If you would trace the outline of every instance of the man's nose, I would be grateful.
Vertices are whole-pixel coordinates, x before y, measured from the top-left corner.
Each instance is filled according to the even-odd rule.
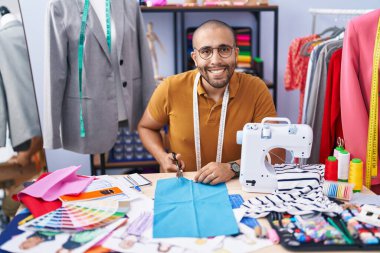
[[[211,62],[219,62],[221,60],[221,56],[219,54],[218,48],[214,48],[212,49],[213,51],[212,55],[210,59]]]

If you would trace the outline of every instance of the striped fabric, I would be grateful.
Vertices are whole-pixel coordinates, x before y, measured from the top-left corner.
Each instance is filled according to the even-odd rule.
[[[325,212],[333,214],[342,213],[342,208],[337,204],[329,200],[323,193],[324,169],[324,165],[307,165],[301,168],[294,164],[283,164],[279,165],[274,165],[278,182],[278,189],[272,194],[252,198],[242,204],[246,209],[246,217],[264,217],[272,211],[281,212],[286,212],[295,215],[299,215],[311,213],[316,211],[321,212]]]

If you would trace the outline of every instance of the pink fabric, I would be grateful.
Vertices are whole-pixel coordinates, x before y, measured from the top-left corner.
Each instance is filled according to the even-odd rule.
[[[29,210],[35,218],[36,218],[59,208],[62,206],[62,202],[60,200],[50,201],[45,201],[39,198],[35,198],[31,196],[25,194],[21,194],[19,199],[18,195],[13,195],[12,198],[13,200],[22,202]],[[49,175],[51,173],[44,173],[40,175],[40,177],[35,181],[38,181]]]
[[[302,116],[304,97],[306,82],[308,63],[310,57],[301,55],[301,50],[304,44],[311,41],[318,39],[319,37],[316,33],[308,36],[294,39],[289,47],[288,54],[288,59],[284,76],[284,85],[286,90],[290,90],[299,89],[300,91],[299,109],[298,122],[299,124],[302,120]],[[314,46],[310,46],[308,53],[310,53]]]
[[[345,148],[355,157],[362,159],[365,167],[367,143],[369,110],[371,86],[373,54],[376,33],[378,21],[380,14],[380,9],[374,11],[351,20],[348,24],[345,32],[344,39],[342,59],[341,80],[341,112],[343,132],[345,143]],[[380,176],[372,180],[372,184],[380,184]]]
[[[21,191],[18,195],[19,199],[21,199],[22,195],[27,195],[47,201],[52,201],[57,200],[60,196],[64,195],[73,194],[78,194],[82,192],[94,179],[93,177],[84,177],[76,175],[76,171],[81,167],[79,166],[72,166],[66,168],[55,171]]]

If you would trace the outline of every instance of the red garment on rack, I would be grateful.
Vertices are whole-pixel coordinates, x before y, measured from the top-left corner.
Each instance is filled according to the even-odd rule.
[[[343,138],[342,123],[341,119],[340,98],[340,79],[341,69],[342,53],[342,49],[339,49],[332,54],[328,67],[324,108],[322,127],[321,143],[320,148],[320,157],[319,159],[321,163],[324,163],[327,157],[332,154],[338,137]]]
[[[302,119],[302,115],[304,96],[305,89],[306,83],[307,72],[309,59],[311,57],[301,55],[301,50],[304,44],[311,41],[318,39],[320,37],[316,34],[312,34],[312,35],[304,37],[294,39],[289,47],[287,64],[284,76],[284,85],[286,90],[290,90],[299,89],[300,93],[299,110],[298,123],[300,123]],[[312,51],[313,47],[312,44],[309,48],[308,53]]]

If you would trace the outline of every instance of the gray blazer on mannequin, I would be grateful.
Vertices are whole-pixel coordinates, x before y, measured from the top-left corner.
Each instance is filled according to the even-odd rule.
[[[8,122],[10,138],[14,150],[17,151],[25,150],[22,144],[28,141],[35,136],[42,136],[41,132],[35,95],[33,82],[30,65],[28,52],[22,22],[15,20],[4,25],[0,30],[0,147],[5,146],[6,134],[6,126]]]
[[[80,105],[78,80],[78,45],[84,0],[50,0],[48,11],[47,44],[45,78],[45,109],[44,132],[44,144],[46,148],[63,148],[76,152],[87,154],[92,154],[106,152],[111,149],[116,140],[118,128],[118,113],[115,80],[115,76],[105,36],[100,22],[93,8],[90,5],[85,37],[83,64],[83,81],[82,85],[83,95],[82,103],[84,123],[86,134],[85,138],[80,137],[79,109]],[[126,104],[129,127],[134,131],[155,87],[151,58],[144,28],[144,24],[138,4],[133,0],[111,0],[111,14],[115,23],[117,52],[120,66],[119,68],[123,95]]]

